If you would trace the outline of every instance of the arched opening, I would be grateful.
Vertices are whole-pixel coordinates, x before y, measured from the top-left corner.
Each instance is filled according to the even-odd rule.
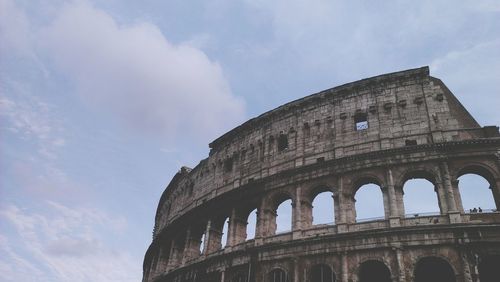
[[[205,249],[205,233],[203,233],[201,239],[201,241],[199,247],[199,251],[200,255],[204,253]]]
[[[415,268],[415,282],[455,282],[456,280],[454,272],[452,268],[448,262],[443,259],[436,257],[426,257],[419,260]]]
[[[458,179],[458,186],[463,207],[464,211],[475,212],[484,212],[496,209],[494,198],[492,192],[490,188],[490,183],[483,177],[477,174],[470,173],[462,175]]]
[[[257,209],[255,209],[249,213],[247,220],[246,233],[246,240],[250,240],[255,238],[255,234],[257,222]]]
[[[334,217],[334,212],[333,193],[328,191],[326,192],[322,192],[316,195],[312,203],[312,225],[321,224],[332,224],[335,222]]]
[[[229,219],[230,218],[226,218],[223,225],[221,237],[221,247],[223,250],[226,246],[228,241]]]
[[[479,277],[481,282],[496,282],[499,280],[500,274],[500,255],[492,255],[488,256],[485,256],[480,258],[479,267],[478,265],[479,273]]]
[[[356,190],[355,199],[356,221],[365,221],[379,219],[383,219],[385,215],[383,194],[381,189],[379,185],[372,183],[362,185],[357,191]]]
[[[286,273],[284,270],[280,269],[273,269],[268,275],[268,281],[271,282],[288,282],[288,278]]]
[[[330,267],[324,264],[317,264],[319,265],[314,265],[311,269],[310,282],[335,282],[336,280],[335,274],[333,272]]]
[[[289,199],[284,201],[277,207],[276,212],[276,232],[274,233],[281,233],[288,232],[292,230],[292,201],[293,200]]]
[[[371,282],[375,281],[380,282],[391,282],[391,275],[390,271],[385,264],[379,261],[374,260],[370,260],[362,263],[359,269],[358,276],[359,282]]]
[[[403,186],[403,195],[404,209],[407,216],[416,216],[428,214],[435,214],[440,212],[440,205],[437,194],[435,190],[435,185],[430,181],[424,178],[414,178],[406,181]]]

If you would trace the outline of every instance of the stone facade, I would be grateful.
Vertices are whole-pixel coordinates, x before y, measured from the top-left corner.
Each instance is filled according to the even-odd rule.
[[[437,281],[487,281],[489,272],[500,274],[496,268],[488,265],[500,264],[500,212],[470,214],[463,210],[457,177],[470,173],[477,174],[488,180],[497,210],[500,206],[500,135],[497,126],[481,127],[440,80],[430,76],[428,68],[423,67],[361,80],[323,91],[289,103],[248,121],[212,142],[209,156],[192,169],[184,167],[175,175],[163,194],[158,205],[152,242],[145,256],[143,281],[229,281],[295,282],[302,281],[366,281],[365,274],[378,281],[432,281],[418,273],[436,273]],[[406,217],[403,199],[403,184],[412,178],[424,178],[434,184],[440,210],[440,214]],[[357,223],[354,197],[358,188],[368,183],[378,184],[383,196],[385,218]],[[332,191],[335,224],[312,225],[312,201],[320,192]],[[276,234],[276,208],[285,200],[292,200],[292,232]],[[247,217],[256,208],[257,214],[255,238],[247,241]],[[223,224],[228,219],[227,245],[221,246]]]

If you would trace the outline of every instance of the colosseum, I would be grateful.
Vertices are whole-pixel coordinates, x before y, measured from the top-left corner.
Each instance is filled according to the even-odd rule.
[[[500,135],[498,126],[480,126],[440,79],[430,76],[428,66],[368,78],[329,89],[286,104],[247,121],[211,142],[209,156],[193,168],[182,167],[165,189],[158,204],[152,242],[146,253],[143,266],[143,281],[240,282],[290,282],[309,281],[320,282],[451,281],[500,281]],[[490,191],[485,187],[493,206],[487,210],[464,210],[458,178],[471,173],[488,181]],[[436,199],[436,213],[407,214],[406,207],[405,183],[413,179],[425,179],[435,187],[429,191]],[[357,215],[356,193],[365,184],[371,184],[380,195],[383,217],[360,220]],[[323,193],[330,193],[332,223],[314,224],[314,198]],[[290,230],[283,232],[277,229],[278,208],[283,202],[291,203]]]

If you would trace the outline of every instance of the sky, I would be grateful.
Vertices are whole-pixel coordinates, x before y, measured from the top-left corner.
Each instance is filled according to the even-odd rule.
[[[481,125],[500,125],[500,82],[500,2],[494,0],[454,1],[359,1],[235,0],[182,1],[78,0],[72,1],[0,0],[0,281],[140,281],[142,274],[142,259],[151,239],[155,211],[161,193],[181,166],[193,167],[208,156],[208,143],[246,120],[292,100],[335,86],[375,75],[428,65],[432,76],[441,78]],[[435,193],[422,180],[414,180],[421,190],[405,189],[405,197],[414,199],[407,206],[407,213],[436,211]],[[471,190],[463,187],[465,208],[494,206],[484,180],[466,177],[460,185],[484,188]],[[356,194],[359,218],[381,216],[378,189],[369,187]],[[333,222],[333,210],[315,216],[319,222]],[[313,204],[328,210],[328,196]],[[288,216],[278,216],[278,222],[289,222]],[[331,218],[320,218],[322,214],[331,214]]]

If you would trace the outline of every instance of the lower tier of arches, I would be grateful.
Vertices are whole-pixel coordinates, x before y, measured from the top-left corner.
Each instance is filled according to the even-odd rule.
[[[500,274],[500,223],[465,225],[403,228],[399,230],[382,230],[351,233],[345,236],[321,236],[304,240],[290,240],[254,247],[246,247],[234,252],[216,254],[185,266],[165,272],[158,271],[149,281],[160,282],[273,282],[327,282],[404,281],[477,282],[497,281]]]

